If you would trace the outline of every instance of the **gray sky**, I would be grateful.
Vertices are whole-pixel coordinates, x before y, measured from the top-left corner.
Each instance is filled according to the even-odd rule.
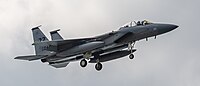
[[[200,44],[199,36],[200,30],[199,25],[200,11],[199,0],[108,0],[34,0],[0,0],[0,35],[1,39],[0,46],[0,85],[3,86],[87,86],[103,86],[107,85],[122,86],[124,85],[129,86],[200,86],[200,59],[199,54],[200,48],[199,44]],[[147,42],[144,39],[136,43],[137,50],[135,54],[135,59],[130,61],[128,57],[126,57],[106,63],[103,63],[103,70],[99,72],[95,71],[94,64],[89,64],[86,68],[82,68],[79,66],[79,62],[70,63],[66,68],[56,69],[46,64],[41,63],[40,61],[29,62],[12,59],[16,56],[21,55],[27,55],[34,54],[34,49],[31,45],[33,41],[32,40],[31,28],[39,25],[43,25],[41,28],[45,34],[49,37],[49,31],[56,29],[61,28],[61,32],[60,32],[65,39],[71,38],[88,37],[105,33],[109,31],[116,30],[121,26],[128,22],[135,20],[143,20],[144,18],[153,22],[158,22],[176,24],[181,26],[177,29],[164,35],[158,36],[156,40],[152,38]]]

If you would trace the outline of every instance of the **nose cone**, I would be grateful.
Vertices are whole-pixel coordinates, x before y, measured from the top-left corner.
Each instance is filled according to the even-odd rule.
[[[159,32],[159,34],[165,33],[173,30],[177,28],[179,26],[172,24],[158,24]]]
[[[178,28],[178,25],[168,24],[167,29],[170,31],[175,29]]]

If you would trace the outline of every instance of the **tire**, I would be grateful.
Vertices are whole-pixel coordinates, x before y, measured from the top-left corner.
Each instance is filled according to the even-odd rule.
[[[82,67],[86,67],[87,65],[87,61],[84,59],[80,61],[80,66]]]
[[[41,59],[42,64],[43,63],[47,62],[47,59]]]
[[[95,68],[98,72],[99,71],[102,69],[102,65],[99,61],[95,66]]]
[[[130,59],[133,59],[134,57],[133,53],[132,55],[131,53],[129,56]]]

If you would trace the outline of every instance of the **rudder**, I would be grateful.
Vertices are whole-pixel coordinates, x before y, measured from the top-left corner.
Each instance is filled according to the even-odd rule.
[[[41,26],[37,26],[39,27],[32,28],[32,30],[34,42],[35,43],[46,41],[50,41],[48,39],[39,28]]]

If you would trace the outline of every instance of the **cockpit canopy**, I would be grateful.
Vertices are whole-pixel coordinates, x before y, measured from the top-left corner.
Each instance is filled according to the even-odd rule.
[[[123,27],[127,28],[126,27],[138,26],[142,26],[150,24],[152,24],[152,23],[146,20],[142,20],[144,21],[139,21],[135,22],[137,21],[131,22],[129,23],[124,25]]]

